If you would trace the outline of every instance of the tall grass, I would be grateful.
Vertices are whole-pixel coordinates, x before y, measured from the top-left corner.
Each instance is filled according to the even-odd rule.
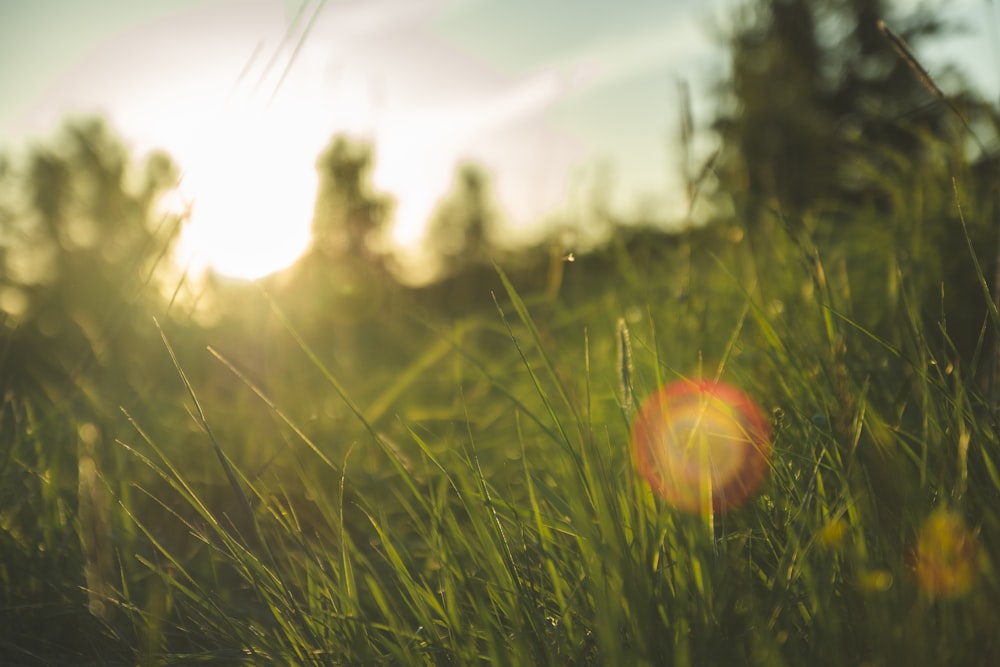
[[[187,384],[202,446],[218,452],[214,491],[187,472],[181,458],[135,424],[135,435],[119,444],[140,465],[132,490],[143,502],[120,498],[116,509],[138,529],[136,553],[119,552],[121,577],[111,598],[133,625],[139,660],[152,663],[285,664],[991,664],[1000,658],[997,573],[1000,479],[994,412],[978,372],[982,349],[959,361],[946,322],[928,313],[922,264],[911,259],[923,243],[919,221],[864,219],[841,231],[893,236],[892,224],[906,225],[891,242],[822,242],[833,231],[821,215],[798,221],[775,221],[766,252],[752,250],[747,230],[730,224],[649,248],[644,259],[622,244],[612,271],[589,275],[585,260],[566,268],[560,297],[522,285],[497,268],[502,290],[481,297],[494,307],[435,331],[409,371],[373,366],[384,386],[363,400],[350,387],[274,301],[269,305],[305,361],[353,417],[319,436],[281,401],[316,401],[309,395],[272,396],[240,369],[240,361],[215,353],[289,438],[264,473],[247,471],[238,461],[239,444],[213,438],[211,416],[183,369],[202,360],[176,357],[178,381]],[[624,375],[637,402],[670,379],[697,375],[723,378],[746,389],[771,415],[775,439],[770,478],[748,506],[713,517],[682,514],[655,497],[631,467],[629,433],[634,407],[622,392]],[[943,509],[961,516],[980,545],[973,590],[954,599],[922,589],[913,575],[918,536],[927,518]],[[629,362],[622,353],[622,335],[630,340]],[[986,320],[977,338],[995,335]]]
[[[93,387],[41,414],[33,402],[5,396],[0,415],[0,592],[4,601],[0,653],[10,664],[634,664],[887,665],[996,664],[1000,659],[1000,588],[995,565],[1000,548],[1000,462],[991,352],[998,334],[996,309],[969,306],[970,294],[989,306],[992,286],[980,248],[995,246],[996,202],[962,193],[966,175],[944,157],[893,190],[895,212],[817,210],[792,220],[776,213],[752,226],[725,220],[675,236],[649,235],[643,245],[622,236],[601,253],[550,268],[562,281],[532,283],[540,274],[495,269],[492,291],[484,286],[474,311],[447,319],[413,310],[327,332],[266,291],[256,301],[277,331],[274,359],[263,359],[217,339],[207,352],[166,323],[154,354],[170,365],[175,393],[155,386],[123,407]],[[769,478],[752,502],[723,514],[689,515],[657,498],[633,468],[629,440],[636,406],[665,382],[686,377],[722,378],[751,394],[771,417],[774,439]],[[941,565],[946,574],[964,566],[971,587],[928,583],[925,554],[949,549],[972,560]]]

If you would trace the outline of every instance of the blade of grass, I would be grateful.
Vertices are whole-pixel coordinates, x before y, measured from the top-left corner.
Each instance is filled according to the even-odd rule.
[[[567,389],[557,373],[550,357],[547,353],[540,334],[524,302],[502,268],[494,261],[494,268],[500,277],[506,293],[513,305],[522,323],[528,330],[533,343],[540,356],[549,377],[559,394],[561,399],[573,417],[582,442],[583,425],[574,403],[570,398]],[[494,300],[499,310],[499,305],[494,294]]]
[[[239,481],[231,463],[222,448],[209,424],[203,409],[194,389],[180,365],[175,353],[166,335],[158,321],[154,320],[155,325],[160,334],[163,343],[170,357],[171,361],[195,408],[198,424],[208,436],[230,486],[239,499],[248,519],[253,519],[254,513],[243,486]]]

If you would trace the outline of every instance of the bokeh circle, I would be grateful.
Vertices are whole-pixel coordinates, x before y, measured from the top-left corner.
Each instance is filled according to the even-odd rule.
[[[726,383],[710,380],[692,380],[684,379],[663,386],[642,404],[632,428],[631,441],[634,461],[637,469],[657,494],[679,509],[694,513],[702,513],[710,507],[715,513],[741,506],[754,495],[767,476],[772,446],[768,421],[756,403],[740,390]]]

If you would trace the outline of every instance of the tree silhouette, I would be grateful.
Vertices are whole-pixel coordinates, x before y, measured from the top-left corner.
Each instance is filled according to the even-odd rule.
[[[478,165],[467,163],[458,166],[452,191],[446,197],[430,221],[428,229],[428,244],[440,259],[446,272],[456,272],[469,265],[485,262],[489,258],[497,215],[491,196],[488,174]]]
[[[337,135],[318,157],[316,165],[319,176],[319,182],[312,227],[313,249],[327,256],[347,256],[375,261],[379,254],[375,246],[377,234],[382,232],[391,212],[392,202],[388,196],[376,192],[371,183],[372,151],[370,145]]]
[[[885,204],[885,195],[868,176],[873,172],[897,172],[907,163],[923,159],[926,134],[938,136],[955,131],[955,120],[946,105],[937,102],[880,30],[879,21],[885,17],[910,44],[942,32],[944,24],[923,10],[906,18],[889,16],[887,3],[880,0],[760,0],[751,6],[731,40],[731,75],[721,89],[722,109],[713,126],[725,145],[717,167],[725,189],[738,194],[744,205],[741,211],[753,219],[762,203],[773,200],[786,211],[798,211],[820,202]]]
[[[388,274],[389,257],[384,247],[386,225],[390,218],[393,202],[392,197],[377,191],[371,181],[372,149],[368,143],[337,134],[315,161],[319,179],[313,219],[311,245],[302,257],[285,273],[276,291],[284,309],[295,316],[300,330],[308,336],[328,334],[333,326],[349,329],[375,315],[382,304],[390,282]],[[357,362],[356,345],[342,345],[345,357]]]
[[[127,149],[102,121],[90,118],[67,125],[51,145],[37,146],[30,152],[20,173],[9,165],[0,175],[4,182],[0,222],[0,307],[3,317],[3,381],[6,390],[40,390],[52,398],[60,383],[77,382],[86,369],[102,368],[118,378],[124,370],[135,367],[136,332],[150,324],[161,296],[156,271],[168,254],[179,230],[180,218],[156,212],[157,197],[177,181],[177,172],[170,158],[160,152],[149,157],[143,165],[132,165]]]
[[[995,109],[980,100],[957,77],[958,93],[948,98],[924,71],[909,46],[944,32],[948,27],[924,9],[905,17],[892,15],[884,0],[756,0],[731,38],[732,74],[722,89],[723,108],[713,126],[724,144],[716,164],[722,202],[731,202],[739,219],[747,223],[752,243],[765,254],[774,223],[780,219],[796,236],[802,231],[824,260],[840,262],[845,277],[866,290],[882,288],[887,299],[859,299],[854,309],[872,331],[891,330],[891,323],[918,310],[928,331],[942,332],[936,352],[946,357],[975,361],[989,306],[981,288],[982,278],[968,256],[970,243],[988,280],[995,275],[997,252],[997,121]],[[955,191],[964,192],[965,218],[959,220]],[[906,303],[901,299],[897,278],[906,274]],[[893,248],[876,262],[871,248]],[[984,132],[983,138],[971,134],[970,127]]]

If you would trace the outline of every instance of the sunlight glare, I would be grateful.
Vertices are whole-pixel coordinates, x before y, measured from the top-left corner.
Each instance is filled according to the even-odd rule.
[[[221,113],[203,128],[198,140],[177,151],[184,171],[180,188],[182,196],[191,205],[191,218],[180,241],[180,254],[183,262],[196,271],[210,267],[228,277],[254,279],[277,271],[293,263],[307,247],[317,182],[314,166],[315,138],[302,141],[295,118],[248,108],[237,113]]]

